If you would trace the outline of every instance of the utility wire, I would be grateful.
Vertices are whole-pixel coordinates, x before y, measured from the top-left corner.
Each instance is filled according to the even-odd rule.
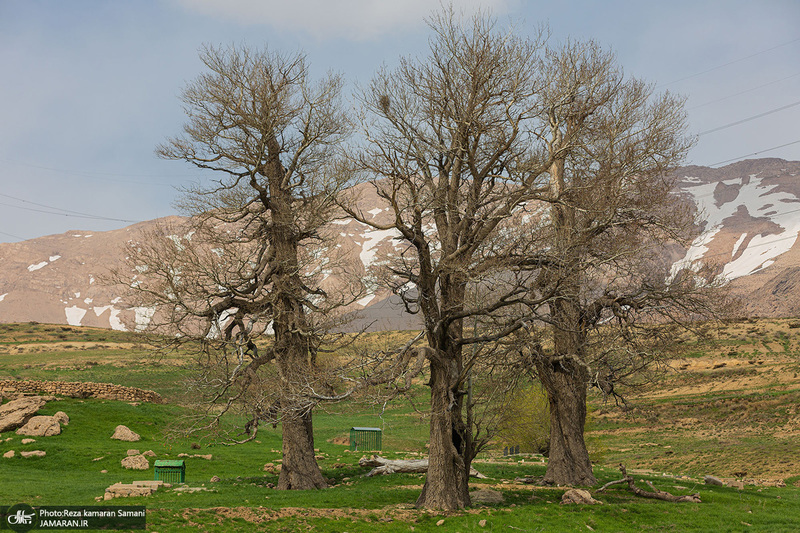
[[[800,139],[792,142],[769,148],[745,155],[736,157],[715,163],[707,165],[708,167],[712,167],[735,161],[737,161],[760,154],[778,149],[795,144],[800,143]]]
[[[698,137],[735,126],[781,111],[795,106],[800,105],[800,101],[797,101],[790,104],[774,109],[743,119],[699,133]]]
[[[110,177],[119,177],[124,178],[128,177],[135,178],[167,178],[171,177],[182,178],[196,177],[195,176],[184,174],[133,174],[85,171],[68,170],[23,162],[8,160],[0,157],[0,162],[20,166],[45,170],[71,175],[95,178],[100,178],[112,181],[141,184],[158,185],[170,185],[161,181],[121,180],[111,180]]]
[[[25,238],[12,234],[6,232],[0,231],[0,234],[17,239],[21,240],[25,240]]]
[[[39,203],[27,200],[6,194],[0,192],[0,196],[41,207],[75,215],[79,215],[90,218],[95,218],[109,220],[120,220],[118,219],[112,219],[98,215],[75,211]]]
[[[689,75],[679,79],[657,86],[659,88],[674,84],[683,81],[717,70],[736,63],[750,59],[759,55],[800,41],[800,37],[793,40],[786,42],[741,58],[710,68],[694,74]]]
[[[690,111],[715,103],[758,90],[771,85],[782,82],[800,75],[800,72],[787,77],[777,80],[749,89],[733,94],[723,97],[690,107],[686,108],[686,111]]]
[[[119,222],[136,223],[141,221],[114,218],[92,215],[84,215],[67,212],[49,211],[43,209],[39,209],[15,205],[4,203],[0,203],[3,206],[41,213],[68,217],[89,219],[96,220],[114,221]],[[51,208],[55,210],[60,208]]]

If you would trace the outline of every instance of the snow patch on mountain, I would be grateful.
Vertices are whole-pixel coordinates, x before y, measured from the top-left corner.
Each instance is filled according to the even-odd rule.
[[[38,270],[48,265],[49,263],[48,261],[44,261],[37,264],[28,265],[27,270],[31,272]]]
[[[81,326],[81,323],[87,311],[86,309],[83,309],[76,306],[71,306],[73,307],[65,308],[65,312],[68,324],[74,326]]]
[[[156,310],[156,307],[149,307],[142,306],[138,307],[133,307],[132,309],[135,314],[135,331],[141,332],[146,330]]]
[[[760,271],[774,263],[775,259],[793,247],[800,233],[800,218],[797,214],[800,198],[769,183],[754,173],[745,178],[739,178],[689,187],[685,189],[693,198],[706,221],[706,231],[696,238],[682,259],[673,264],[671,271],[672,278],[683,268],[689,268],[702,258],[708,258],[709,245],[724,226],[725,221],[743,209],[751,218],[767,220],[784,230],[774,233],[754,235],[747,243],[747,232],[740,234],[733,248],[730,261],[724,267],[721,275],[728,281]],[[714,195],[719,183],[737,189],[729,201],[720,202]],[[698,183],[699,179],[686,177],[683,183]]]

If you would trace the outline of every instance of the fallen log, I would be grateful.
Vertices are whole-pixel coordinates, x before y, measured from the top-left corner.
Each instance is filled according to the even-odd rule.
[[[619,466],[624,478],[620,480],[612,481],[604,485],[595,492],[602,492],[607,488],[614,485],[626,483],[634,494],[641,497],[657,499],[676,503],[680,502],[701,503],[699,493],[682,496],[677,496],[672,494],[655,488],[651,482],[645,481],[653,490],[653,492],[643,490],[636,486],[634,478],[628,474],[624,465],[620,464]]]
[[[359,466],[364,467],[372,467],[372,470],[366,474],[366,478],[377,475],[386,475],[396,473],[426,473],[428,469],[428,459],[402,460],[391,460],[378,456],[374,455],[370,457],[363,456],[359,461]],[[474,477],[480,479],[486,479],[487,476],[483,475],[474,468],[470,468],[470,477]]]

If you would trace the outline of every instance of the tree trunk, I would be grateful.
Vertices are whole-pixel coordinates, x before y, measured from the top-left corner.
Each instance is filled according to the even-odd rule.
[[[313,434],[312,416],[309,412],[294,418],[287,418],[282,423],[282,462],[277,489],[282,490],[303,490],[327,488],[328,485],[320,470],[315,457]]]
[[[450,510],[461,509],[470,505],[467,478],[464,474],[466,466],[462,453],[463,447],[457,426],[454,422],[454,417],[461,417],[457,404],[461,400],[455,396],[452,390],[452,384],[456,382],[457,376],[450,375],[455,371],[455,362],[448,360],[442,361],[437,355],[431,359],[431,412],[428,473],[422,492],[416,503],[417,508],[425,508]]]
[[[588,376],[586,369],[572,361],[564,360],[553,363],[546,361],[538,365],[538,374],[548,394],[550,413],[550,436],[549,459],[543,483],[549,484],[577,486],[587,486],[596,484],[584,438],[586,415],[586,395]]]

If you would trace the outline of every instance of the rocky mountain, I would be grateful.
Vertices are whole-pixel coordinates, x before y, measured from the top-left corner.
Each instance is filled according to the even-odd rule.
[[[800,314],[800,195],[800,163],[774,159],[744,160],[718,169],[694,166],[679,168],[679,194],[685,194],[694,200],[703,219],[702,234],[674,265],[675,269],[701,261],[714,262],[730,282],[734,294],[742,297],[742,316],[796,316]],[[126,243],[135,242],[157,224],[170,224],[179,234],[183,219],[171,217],[106,232],[71,231],[17,243],[0,244],[0,322],[36,322],[92,326],[126,330],[146,329],[153,313],[152,309],[125,305],[124,287],[109,286],[105,281],[108,271],[124,258]],[[391,230],[375,230],[350,218],[335,221],[336,245],[350,257],[354,274],[366,278],[369,266],[384,252],[400,245]],[[360,312],[356,325],[371,325],[372,329],[403,329],[415,327],[418,318],[403,314],[399,302],[378,286],[372,286],[353,307]],[[361,186],[360,203],[363,212],[380,222],[388,222],[389,214],[369,186]],[[131,272],[131,283],[135,282],[136,272]],[[324,260],[319,267],[324,272]],[[187,237],[176,234],[175,239]]]

